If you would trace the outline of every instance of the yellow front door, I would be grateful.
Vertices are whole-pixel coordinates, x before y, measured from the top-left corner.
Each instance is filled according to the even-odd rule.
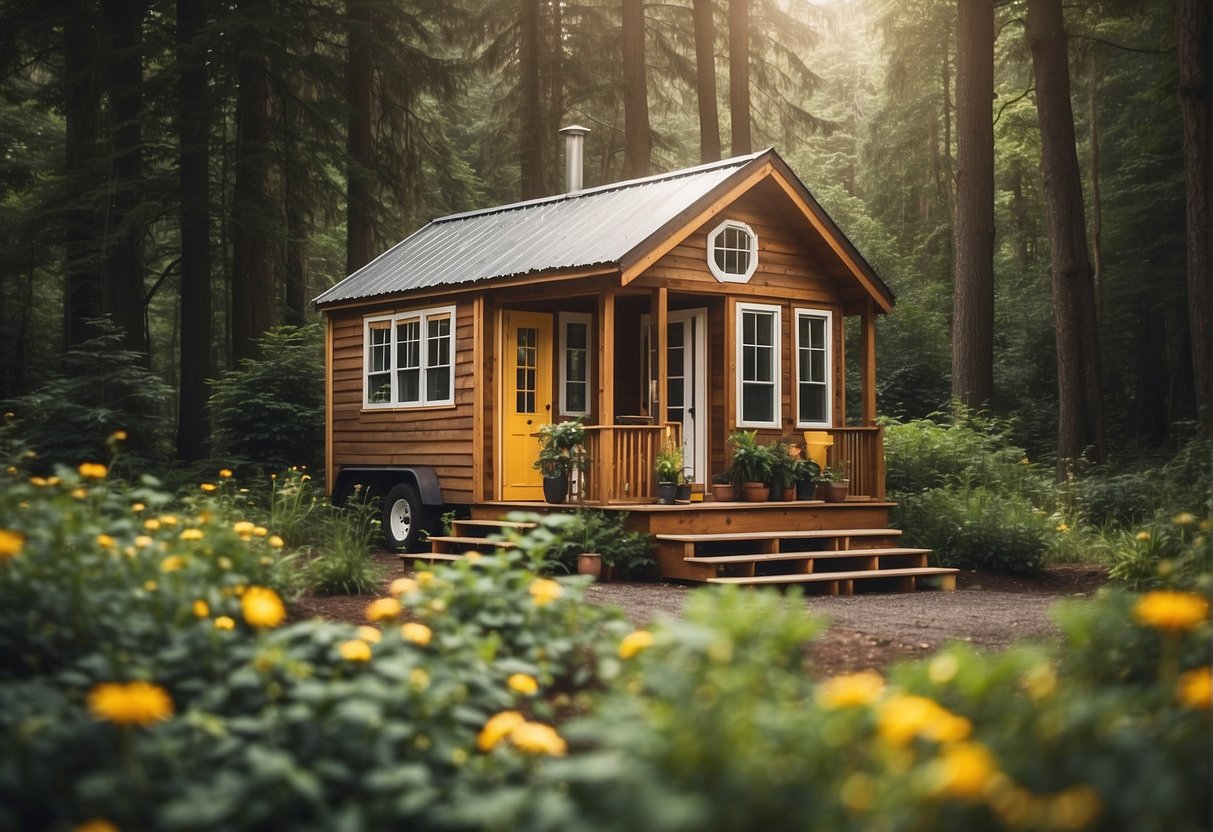
[[[539,443],[536,435],[541,425],[552,421],[552,318],[550,314],[504,311],[502,399],[503,425],[503,458],[502,500],[543,500],[542,475],[532,466],[539,453]]]

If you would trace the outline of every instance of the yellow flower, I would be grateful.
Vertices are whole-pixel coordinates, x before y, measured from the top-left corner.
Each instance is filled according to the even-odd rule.
[[[195,541],[202,540],[204,536],[203,530],[195,528],[191,528],[183,531],[180,536],[180,539],[184,541]]]
[[[978,743],[962,743],[944,748],[939,759],[929,769],[933,781],[932,790],[936,796],[948,797],[971,802],[981,800],[987,786],[998,771],[994,758],[984,746]]]
[[[235,627],[235,622],[230,616],[220,616],[215,619],[214,624],[215,628],[221,630],[233,630]]]
[[[119,828],[109,821],[104,819],[90,819],[73,827],[73,832],[120,832]]]
[[[1142,530],[1135,535],[1135,539],[1140,542],[1148,542],[1151,538],[1150,531]]]
[[[419,587],[418,582],[411,578],[405,577],[394,579],[389,588],[389,592],[394,596],[400,596],[418,591]]]
[[[132,512],[138,513],[144,511],[146,507],[143,503],[139,502],[135,502],[130,507]]]
[[[395,619],[400,613],[402,608],[400,603],[395,598],[388,597],[375,600],[366,607],[365,614],[367,620],[376,623]]]
[[[878,713],[878,730],[882,738],[891,745],[900,746],[908,743],[917,736],[943,743],[958,742],[968,737],[972,724],[965,718],[956,716],[930,699],[913,695],[897,694],[882,704]]]
[[[178,571],[184,567],[185,563],[184,559],[178,555],[174,555],[164,559],[161,563],[160,567],[162,572],[167,573]]]
[[[74,499],[81,500],[85,499],[87,496],[87,491],[83,488],[77,487],[70,492],[70,494]]]
[[[525,695],[533,695],[538,692],[539,686],[537,680],[533,677],[526,674],[516,673],[510,676],[507,681],[507,685],[511,691]]]
[[[382,638],[382,632],[377,628],[366,625],[361,625],[356,628],[357,637],[371,644],[379,643]]]
[[[421,571],[416,574],[417,584],[421,587],[425,587],[430,586],[433,582],[435,577],[433,572],[427,571]]]
[[[81,464],[78,468],[78,472],[81,477],[88,479],[101,479],[107,477],[108,469],[104,464],[87,462]]]
[[[1048,801],[1045,809],[1048,825],[1054,828],[1075,830],[1087,828],[1102,812],[1102,802],[1097,791],[1089,786],[1081,785],[1065,789]]]
[[[275,628],[284,621],[286,616],[286,611],[282,601],[278,595],[273,589],[258,586],[248,587],[241,599],[242,610],[246,622],[251,626],[259,628]]]
[[[95,719],[108,721],[122,725],[146,726],[173,716],[174,708],[170,695],[161,687],[144,681],[135,681],[126,683],[99,683],[90,690],[87,699],[88,709]]]
[[[1198,519],[1190,512],[1181,512],[1173,517],[1172,520],[1175,525],[1184,526],[1194,524]]]
[[[480,561],[483,557],[481,553],[474,551],[469,551],[464,554],[464,558],[467,562],[474,563]]]
[[[214,492],[218,488],[214,483],[205,482],[200,484],[200,488],[203,492],[208,493]]]
[[[417,690],[424,690],[429,687],[430,679],[428,672],[423,668],[417,667],[410,670],[409,681],[411,686]]]
[[[148,592],[155,592],[158,588],[158,583],[153,580],[147,580],[143,585],[143,589]]]
[[[110,437],[111,441],[119,442],[126,441],[128,437],[127,431],[119,429],[113,432]]]
[[[277,535],[268,537],[267,544],[270,548],[279,549],[284,547],[285,544],[284,539]]]
[[[498,713],[488,720],[477,738],[477,747],[483,752],[491,751],[517,727],[521,725],[526,721],[520,712],[512,710]]]
[[[509,738],[512,744],[525,753],[533,755],[564,756],[568,753],[567,744],[554,728],[545,724],[533,722],[524,722],[510,730]]]
[[[233,471],[227,468],[219,469],[218,476],[224,479],[231,478],[233,475]]]
[[[158,530],[161,526],[160,521],[155,518],[150,518],[145,521],[143,525],[146,530],[153,531]]]
[[[43,487],[48,485],[48,481],[44,478],[39,476],[34,476],[29,479],[31,484],[37,487]]]
[[[537,606],[543,606],[559,598],[564,593],[561,585],[554,581],[549,579],[537,579],[530,584],[529,592]]]
[[[1033,701],[1039,701],[1049,696],[1055,691],[1057,683],[1056,671],[1050,663],[1044,662],[1028,670],[1021,678],[1021,685]]]
[[[417,622],[407,622],[401,626],[401,636],[404,640],[423,647],[430,643],[432,636],[432,632],[431,628],[424,624]]]
[[[1186,707],[1197,709],[1209,710],[1213,701],[1213,667],[1208,666],[1184,672],[1180,675],[1178,683],[1177,696],[1180,703]]]
[[[1147,592],[1138,601],[1133,609],[1134,618],[1140,623],[1164,631],[1190,631],[1208,618],[1208,601],[1198,594],[1164,590]]]
[[[1065,522],[1061,522],[1057,525],[1056,529],[1059,533],[1063,533],[1068,532],[1070,527]]]
[[[646,630],[636,630],[623,638],[618,649],[619,657],[626,660],[631,658],[641,651],[650,647],[654,639],[653,634]]]
[[[8,560],[15,557],[20,554],[23,549],[25,540],[24,535],[20,532],[7,529],[0,529],[0,562]]]
[[[210,609],[208,603],[202,599],[196,599],[192,605],[192,611],[194,616],[200,619],[209,617],[210,613]]]
[[[159,519],[162,524],[166,526],[174,526],[178,524],[178,518],[174,515],[169,514],[167,515],[160,515]]]
[[[113,549],[116,545],[114,538],[106,534],[100,534],[96,536],[95,541],[100,548],[107,549]]]
[[[268,530],[264,527],[260,526],[256,526],[253,531],[254,536],[260,537],[264,537],[268,535]]]
[[[365,641],[361,639],[353,639],[344,642],[338,647],[341,655],[344,660],[354,662],[366,662],[371,659],[372,653],[370,645]]]
[[[137,547],[143,548],[150,546],[154,542],[151,537],[144,535],[140,535],[135,538],[134,543]]]
[[[256,526],[252,522],[242,520],[233,524],[233,530],[240,536],[245,539],[251,537]]]
[[[827,710],[833,710],[870,705],[878,699],[883,689],[884,683],[880,675],[871,671],[864,671],[858,673],[830,678],[818,687],[816,697],[819,704]]]

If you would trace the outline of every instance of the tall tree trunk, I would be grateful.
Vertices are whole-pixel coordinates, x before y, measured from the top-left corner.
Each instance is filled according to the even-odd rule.
[[[231,309],[232,350],[234,361],[256,355],[256,339],[270,328],[273,317],[273,283],[270,230],[274,211],[270,179],[270,117],[269,80],[264,55],[255,42],[243,43],[237,66],[238,87],[236,110],[237,136],[232,214],[232,245],[233,251]],[[268,0],[240,0],[239,13],[247,16],[251,31],[267,25],[270,11]]]
[[[729,0],[729,69],[731,136],[731,155],[736,156],[752,153],[749,76],[749,0]]]
[[[1101,72],[1098,56],[1092,56],[1088,85],[1089,119],[1089,179],[1091,184],[1092,222],[1092,273],[1095,310],[1097,326],[1103,317],[1102,199],[1101,192],[1100,150],[1097,117],[1097,95],[1098,83]]]
[[[191,462],[205,456],[208,433],[207,404],[208,392],[207,381],[211,376],[211,293],[209,151],[210,106],[205,47],[197,40],[204,23],[204,0],[177,0],[177,57],[180,68],[179,86],[179,175],[181,243],[180,323],[180,375],[177,435],[177,457]]]
[[[951,83],[952,73],[949,48],[949,37],[945,34],[942,44],[942,59],[941,63],[943,119],[944,132],[942,146],[942,158],[945,188],[943,196],[943,205],[949,222],[954,223],[956,219],[955,190],[955,174],[952,147],[953,120]]]
[[[292,94],[287,96],[283,104],[284,150],[283,196],[286,222],[284,323],[295,326],[305,325],[307,314],[307,300],[309,213],[308,163],[301,157],[295,137],[302,132],[303,126],[296,100],[308,101],[312,99],[311,83],[297,78],[292,81]]]
[[[519,56],[521,108],[523,122],[519,136],[520,187],[522,200],[539,197],[547,194],[545,179],[545,138],[542,133],[545,124],[541,99],[542,85],[540,75],[541,50],[540,13],[541,0],[522,0],[520,27],[520,51]]]
[[[347,183],[347,251],[346,274],[352,274],[373,258],[373,189],[375,161],[372,128],[372,66],[370,40],[373,17],[367,0],[347,0],[348,46],[347,91],[348,129],[347,143],[349,155]]]
[[[650,174],[651,141],[649,120],[645,56],[644,0],[622,0],[621,8],[622,26],[622,48],[625,110],[624,119],[625,144],[624,161],[624,179],[630,179],[643,177]]]
[[[544,181],[547,187],[545,193],[557,191],[564,175],[564,169],[561,165],[564,147],[564,136],[558,132],[564,125],[564,83],[565,35],[563,15],[564,3],[560,0],[545,0],[546,15],[541,21],[541,27],[547,32],[542,64],[544,96],[547,118],[543,131],[545,153]]]
[[[702,163],[714,162],[722,159],[716,81],[714,0],[693,0],[693,17],[695,37],[696,71],[696,84],[700,132],[700,159]]]
[[[96,245],[98,234],[97,215],[91,194],[95,185],[101,91],[97,83],[95,68],[99,54],[96,17],[93,0],[75,0],[65,20],[64,90],[66,215],[64,225],[65,264],[64,311],[64,347],[79,345],[91,336],[84,321],[98,316],[102,313],[101,285]]]
[[[146,7],[146,0],[103,0],[101,9],[106,35],[106,82],[110,114],[111,158],[103,266],[102,307],[125,332],[125,345],[131,350],[146,354],[148,350],[145,314],[145,266],[143,246],[144,222],[138,217],[142,170],[142,23]]]
[[[956,101],[957,151],[956,218],[954,228],[954,257],[952,396],[971,408],[980,408],[993,403],[994,249],[994,141],[992,113],[994,62],[994,9],[991,0],[958,0]]]
[[[1051,276],[1056,340],[1059,408],[1058,443],[1058,477],[1064,477],[1071,462],[1085,455],[1097,463],[1103,459],[1103,422],[1100,366],[1092,278],[1087,252],[1084,213],[1071,104],[1067,47],[1060,0],[1028,0],[1028,33],[1036,81],[1036,100],[1041,129],[1043,181],[1051,254]]]
[[[1209,0],[1178,0],[1178,24],[1179,94],[1183,116],[1186,193],[1188,287],[1188,311],[1196,399],[1203,435],[1213,438],[1213,332],[1211,326],[1213,303],[1211,266],[1213,242],[1210,192],[1213,164],[1210,160],[1210,100],[1212,77],[1210,39],[1213,35]]]

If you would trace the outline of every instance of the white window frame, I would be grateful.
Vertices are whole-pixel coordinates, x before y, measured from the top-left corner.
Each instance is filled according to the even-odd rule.
[[[781,351],[782,339],[782,307],[778,305],[753,303],[737,303],[735,315],[735,363],[736,420],[739,427],[763,428],[780,428],[782,416],[782,391],[781,387],[782,365]],[[768,313],[773,315],[772,396],[772,421],[744,420],[744,413],[744,327],[743,322],[745,313]]]
[[[832,428],[833,398],[833,314],[830,310],[807,308],[795,308],[794,313],[794,323],[793,340],[795,353],[793,384],[795,393],[795,402],[798,428]],[[821,421],[806,419],[800,411],[800,402],[801,366],[800,320],[805,317],[825,320],[825,418]]]
[[[589,313],[571,312],[560,312],[557,317],[560,336],[560,355],[558,380],[559,388],[559,405],[561,414],[571,416],[586,416],[590,413],[591,401],[591,380],[593,376],[593,355],[592,340],[593,334],[592,317]],[[586,327],[585,366],[586,410],[570,410],[567,401],[567,361],[568,343],[567,332],[569,324],[580,324]]]
[[[753,230],[748,224],[735,220],[724,220],[708,234],[707,243],[707,264],[714,277],[720,282],[735,283],[747,283],[752,277],[756,270],[758,263],[758,253],[757,236]],[[743,273],[734,274],[725,271],[718,266],[715,255],[717,247],[717,241],[727,229],[736,229],[748,235],[749,243],[749,260],[747,270]]]
[[[456,326],[456,306],[449,305],[374,316],[364,317],[364,366],[362,380],[362,400],[364,409],[414,409],[439,406],[447,406],[455,404]],[[430,399],[428,393],[428,373],[430,369],[428,351],[428,332],[430,320],[446,317],[450,320],[449,345],[448,385],[449,395],[442,399]],[[414,401],[400,401],[398,354],[397,329],[400,324],[415,320],[419,323],[419,398]],[[388,371],[390,379],[390,399],[385,402],[370,402],[371,346],[371,336],[372,324],[387,322],[390,335],[388,346],[389,352]]]

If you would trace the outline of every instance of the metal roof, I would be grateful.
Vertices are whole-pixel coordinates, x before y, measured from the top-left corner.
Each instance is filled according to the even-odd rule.
[[[701,166],[552,197],[437,218],[316,298],[314,303],[321,304],[395,294],[421,288],[460,284],[544,271],[613,265],[679,214],[766,151]]]

